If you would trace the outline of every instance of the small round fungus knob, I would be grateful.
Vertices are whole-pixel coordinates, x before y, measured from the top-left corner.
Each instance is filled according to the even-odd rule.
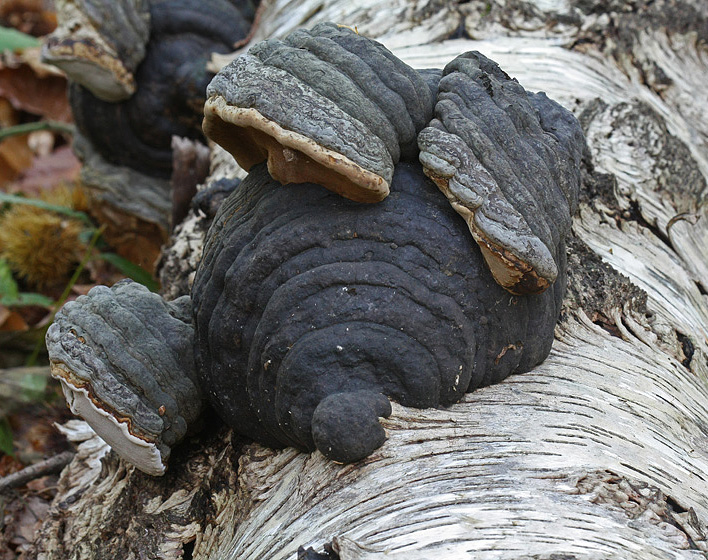
[[[351,463],[364,459],[381,446],[386,441],[386,434],[379,421],[379,417],[389,417],[392,411],[390,402],[383,394],[370,391],[358,391],[349,393],[335,393],[328,396],[319,403],[314,412],[312,422],[312,429],[314,444],[327,458],[340,463]]]

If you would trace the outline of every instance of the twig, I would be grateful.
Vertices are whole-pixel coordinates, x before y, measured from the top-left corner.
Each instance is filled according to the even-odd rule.
[[[667,234],[669,234],[670,229],[677,223],[680,221],[686,221],[695,226],[700,218],[700,214],[696,212],[683,212],[685,213],[680,213],[672,217],[667,224],[666,227]]]
[[[243,47],[249,43],[254,36],[257,30],[260,25],[260,21],[264,11],[265,11],[267,2],[261,1],[258,6],[255,13],[254,18],[248,33],[246,37],[236,42],[231,46],[234,51]]]
[[[51,474],[60,472],[73,458],[76,452],[70,451],[66,451],[59,454],[29,466],[15,473],[6,476],[0,479],[0,494],[10,489],[19,487],[34,479]]]

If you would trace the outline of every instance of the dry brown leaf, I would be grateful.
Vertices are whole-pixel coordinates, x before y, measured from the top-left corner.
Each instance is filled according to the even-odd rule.
[[[9,100],[16,109],[23,110],[50,120],[68,122],[72,120],[71,112],[66,93],[66,78],[54,75],[39,76],[29,64],[23,62],[14,67],[4,63],[0,69],[0,96]]]
[[[2,128],[15,125],[18,121],[17,111],[13,108],[11,103],[6,99],[0,97],[0,126]]]
[[[63,398],[54,398],[52,404],[42,403],[27,403],[8,416],[13,433],[13,442],[16,457],[26,464],[37,462],[49,456],[55,455],[70,448],[66,438],[54,427],[55,422],[61,424],[71,418],[72,415]],[[57,396],[62,393],[56,381],[50,380],[45,392],[45,400],[54,392]]]
[[[33,543],[37,532],[49,509],[51,502],[51,496],[37,496],[26,492],[23,496],[12,501],[6,509],[5,523],[0,540],[0,549],[5,549],[14,554],[4,558],[23,558],[25,553],[29,551],[31,543]]]
[[[7,192],[22,193],[36,198],[42,191],[52,190],[63,184],[73,184],[79,179],[81,164],[69,146],[62,146],[45,156],[35,157],[31,164],[17,180],[7,187]]]
[[[158,225],[143,220],[108,204],[94,203],[90,209],[91,215],[100,223],[105,226],[103,237],[117,254],[140,266],[149,272],[153,274],[162,246],[167,240],[166,232]]]
[[[49,33],[54,30],[57,24],[56,14],[52,9],[46,9],[52,5],[45,0],[0,0],[0,18],[5,26],[13,27],[25,33],[36,36],[41,36]]]
[[[0,458],[0,477],[4,477],[8,475],[12,474],[22,469],[24,466],[21,462],[14,457],[7,455],[2,455]]]
[[[29,325],[20,314],[4,306],[0,305],[0,332],[8,332],[25,331],[29,330]]]
[[[76,296],[83,295],[87,295],[90,290],[98,284],[91,283],[93,284],[74,284],[72,287],[72,294],[75,294]]]
[[[28,145],[27,140],[28,135],[24,135],[8,137],[0,143],[0,185],[5,184],[13,180],[19,176],[21,172],[28,168],[32,163],[34,155]]]

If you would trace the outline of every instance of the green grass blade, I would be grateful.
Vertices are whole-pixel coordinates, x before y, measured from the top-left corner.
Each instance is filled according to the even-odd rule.
[[[113,265],[125,275],[135,281],[145,286],[150,290],[154,292],[158,292],[159,285],[148,271],[136,264],[114,253],[100,253],[100,258]]]
[[[0,129],[0,141],[1,141],[9,137],[28,133],[36,131],[49,130],[73,135],[77,129],[72,125],[55,121],[40,121],[12,126]]]
[[[13,51],[31,47],[37,47],[41,44],[39,40],[32,36],[21,32],[12,28],[0,27],[0,51],[4,51],[9,50]]]
[[[78,211],[59,205],[49,203],[39,199],[28,198],[23,196],[4,193],[0,193],[0,203],[17,204],[21,204],[31,206],[65,215],[82,221],[93,228],[93,223],[85,212]]]
[[[1,293],[0,294],[0,304],[9,307],[36,306],[48,308],[52,306],[54,302],[51,298],[39,293],[30,293],[20,292],[14,297],[8,297]]]
[[[0,300],[16,300],[19,296],[19,291],[18,286],[12,275],[12,273],[9,265],[5,259],[0,259]]]
[[[14,456],[14,451],[13,436],[12,429],[7,418],[2,417],[4,418],[0,418],[0,451],[10,456]]]

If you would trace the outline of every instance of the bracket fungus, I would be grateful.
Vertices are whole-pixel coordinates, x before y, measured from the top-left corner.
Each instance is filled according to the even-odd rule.
[[[68,91],[73,114],[80,133],[89,140],[93,148],[109,163],[136,169],[147,175],[168,178],[172,169],[171,137],[202,138],[201,123],[206,86],[213,76],[205,67],[213,52],[228,53],[235,42],[245,37],[250,27],[254,11],[253,4],[248,0],[233,2],[226,0],[152,0],[148,3],[150,16],[150,37],[142,60],[135,70],[136,91],[130,97],[120,102],[109,102],[96,96],[79,81],[73,80]]]
[[[321,24],[308,32],[298,31],[283,41],[265,41],[216,75],[209,89],[204,130],[249,167],[251,173],[223,200],[208,232],[190,296],[167,303],[128,282],[96,290],[61,309],[46,337],[53,371],[62,381],[73,409],[114,418],[93,423],[99,433],[108,426],[108,439],[119,430],[131,437],[116,449],[143,470],[155,473],[200,409],[202,397],[235,431],[270,446],[317,450],[336,462],[355,462],[372,454],[386,439],[379,418],[391,415],[390,399],[412,407],[448,406],[467,392],[536,366],[549,353],[566,286],[565,238],[578,195],[578,163],[586,144],[573,115],[541,94],[528,94],[479,53],[464,54],[441,71],[413,71],[373,41],[331,24]],[[323,167],[326,159],[351,162],[379,176],[381,190]],[[532,272],[519,277],[499,270],[495,250],[514,264],[527,261]],[[329,155],[314,165],[316,153],[311,141]],[[255,138],[262,142],[249,156],[244,146]],[[286,168],[288,151],[296,150],[294,169]],[[362,158],[350,152],[360,141],[366,150]],[[145,454],[134,438],[153,446]],[[381,73],[384,58],[393,70]],[[370,165],[376,154],[385,166]],[[363,106],[380,114],[363,116]],[[364,79],[350,79],[361,71]]]
[[[560,253],[565,251],[564,239],[577,205],[580,176],[579,166],[585,144],[582,132],[573,115],[542,94],[527,93],[517,81],[510,78],[497,64],[475,51],[459,56],[447,65],[440,80],[434,119],[419,135],[420,159],[427,174],[447,197],[453,207],[466,221],[496,280],[513,293],[538,293],[549,287],[557,278]]]
[[[269,174],[282,183],[316,182],[352,200],[362,202],[378,202],[388,194],[394,166],[401,158],[409,160],[417,157],[416,136],[432,117],[433,100],[430,87],[420,74],[398,59],[381,44],[360,35],[348,28],[323,22],[310,30],[298,30],[282,41],[271,39],[259,43],[220,72],[208,87],[204,126],[205,134],[229,151],[243,168],[248,170],[257,163],[268,161]]]
[[[90,196],[90,212],[105,228],[104,236],[121,255],[149,269],[154,268],[161,246],[169,236],[172,199],[170,179],[173,171],[172,136],[205,142],[201,127],[206,86],[214,75],[205,68],[212,54],[230,52],[234,44],[247,36],[255,14],[256,0],[65,0],[57,4],[59,25],[56,35],[47,39],[43,52],[45,60],[64,68],[69,79],[69,99],[77,129],[72,147],[82,162],[81,179]],[[130,69],[120,75],[130,76],[130,87],[117,85],[98,68],[92,48],[102,44],[100,61],[112,68]]]
[[[150,33],[150,14],[148,0],[116,0],[109,2],[98,0],[57,0],[58,27],[45,39],[42,50],[42,58],[44,62],[56,65],[75,81],[88,89],[97,97],[105,101],[114,102],[128,99],[136,91],[135,71],[145,54],[145,49]]]
[[[107,443],[142,471],[155,475],[163,474],[172,446],[186,435],[188,426],[197,419],[202,408],[201,395],[194,370],[192,352],[193,333],[190,298],[186,296],[168,303],[142,285],[129,281],[122,281],[110,288],[99,286],[92,288],[87,295],[65,304],[47,332],[47,345],[51,350],[52,375],[60,381],[67,402],[74,413],[82,416]]]

